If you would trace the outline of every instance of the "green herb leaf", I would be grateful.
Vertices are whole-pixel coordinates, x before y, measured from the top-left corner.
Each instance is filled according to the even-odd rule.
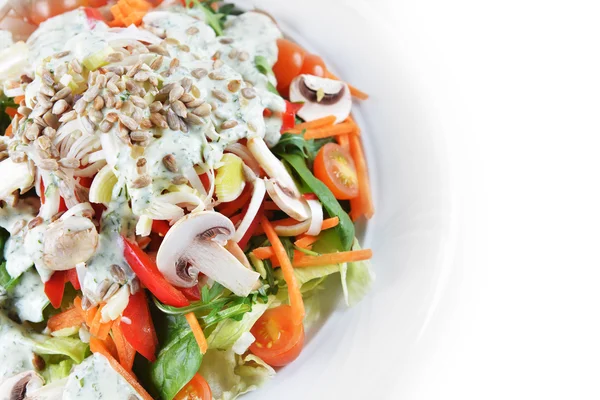
[[[270,82],[268,82],[267,85],[267,90],[272,93],[277,95],[280,96],[280,94],[274,85]]]
[[[254,60],[255,65],[259,72],[260,72],[265,75],[272,75],[274,74],[272,69],[268,61],[264,56],[258,55],[257,55]]]
[[[281,152],[276,152],[296,173],[296,174],[302,181],[319,199],[330,217],[338,217],[340,221],[338,225],[335,229],[339,236],[343,249],[341,250],[348,250],[352,247],[355,235],[355,228],[353,223],[349,216],[343,209],[338,201],[326,185],[314,176],[308,167],[303,156],[299,151],[291,153]]]
[[[168,335],[165,341],[162,345],[156,361],[151,365],[151,379],[162,399],[172,400],[177,393],[188,383],[199,370],[202,360],[202,355],[193,334],[186,320],[183,316],[169,316],[167,319],[167,329]]]
[[[306,140],[304,137],[304,133],[300,134],[296,134],[284,133],[281,137],[278,143],[272,150],[275,154],[299,153],[312,164],[318,152],[325,144],[334,142],[334,138],[314,139]]]
[[[7,97],[3,92],[0,96],[0,135],[4,135],[5,131],[11,123],[12,118],[6,113],[6,108],[11,107],[16,108],[17,105],[14,103],[13,98]]]

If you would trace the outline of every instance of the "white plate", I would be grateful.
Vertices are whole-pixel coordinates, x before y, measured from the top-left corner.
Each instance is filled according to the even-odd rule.
[[[251,399],[397,399],[409,392],[410,380],[418,366],[414,362],[416,345],[441,296],[455,248],[456,228],[451,218],[453,206],[443,140],[435,136],[422,108],[423,100],[416,92],[401,54],[396,54],[390,44],[395,40],[392,31],[383,26],[381,18],[363,1],[307,1],[256,0],[237,3],[245,5],[252,4],[269,12],[278,20],[284,32],[309,50],[323,57],[332,70],[348,81],[370,94],[370,100],[356,105],[355,114],[363,130],[376,204],[376,215],[364,232],[363,243],[375,250],[373,262],[377,279],[371,295],[355,308],[347,309],[342,305],[338,306],[317,331],[311,333],[307,345],[297,361],[280,371],[274,381],[246,398]]]

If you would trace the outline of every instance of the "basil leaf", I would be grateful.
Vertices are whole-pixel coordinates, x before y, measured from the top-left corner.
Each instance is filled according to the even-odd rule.
[[[344,250],[350,250],[354,241],[355,233],[354,224],[348,215],[343,209],[335,197],[323,182],[317,179],[312,173],[307,166],[303,156],[297,153],[279,153],[280,157],[284,159],[288,165],[292,168],[307,187],[318,197],[327,213],[332,217],[338,216],[339,220],[339,225],[335,228],[340,238]]]
[[[158,355],[157,360],[151,365],[151,379],[162,399],[172,400],[175,396],[193,377],[199,369],[202,361],[202,355],[192,332],[184,316],[169,316],[167,319],[167,337]]]

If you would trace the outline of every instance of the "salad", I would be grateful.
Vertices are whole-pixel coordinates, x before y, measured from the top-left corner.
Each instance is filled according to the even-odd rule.
[[[286,38],[270,15],[214,1],[159,2],[121,0],[85,2],[94,7],[52,8],[52,15],[36,14],[29,19],[40,26],[26,40],[13,43],[10,31],[0,31],[0,156],[0,399],[233,399],[259,387],[301,354],[307,329],[319,317],[321,294],[340,282],[345,303],[352,306],[366,294],[374,278],[369,263],[373,251],[359,248],[353,221],[372,218],[374,212],[360,130],[351,115],[353,101],[366,100],[367,95],[332,75],[321,58]]]

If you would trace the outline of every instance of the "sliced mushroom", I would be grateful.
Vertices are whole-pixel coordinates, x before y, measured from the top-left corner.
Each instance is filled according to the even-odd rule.
[[[352,104],[352,100],[349,88],[344,82],[310,75],[303,74],[295,78],[292,82],[290,88],[290,101],[295,102],[303,102],[304,104],[298,112],[298,116],[307,121],[311,121],[332,115],[336,117],[336,124],[344,121],[350,114]]]
[[[308,207],[306,200],[299,196],[294,195],[292,191],[287,190],[284,186],[281,185],[279,181],[270,179],[265,182],[267,192],[271,198],[281,210],[294,219],[300,221],[304,221],[310,219],[310,210]]]
[[[0,398],[10,400],[23,400],[29,390],[37,389],[43,385],[43,380],[40,375],[33,371],[25,371],[6,380],[0,385],[0,394],[8,397],[0,397]]]
[[[199,272],[219,283],[239,296],[245,297],[251,292],[260,275],[254,271],[248,269],[234,256],[223,247],[235,232],[234,224],[226,217],[214,211],[204,211],[189,214],[180,220],[169,230],[160,247],[157,256],[157,264],[160,271],[171,284],[182,287],[191,287],[197,284]]]
[[[91,220],[84,217],[72,216],[65,219],[60,219],[54,222],[49,225],[44,236],[43,247],[43,261],[48,268],[52,270],[68,270],[74,268],[76,264],[88,261],[95,253],[98,243],[98,233],[95,226]]]

